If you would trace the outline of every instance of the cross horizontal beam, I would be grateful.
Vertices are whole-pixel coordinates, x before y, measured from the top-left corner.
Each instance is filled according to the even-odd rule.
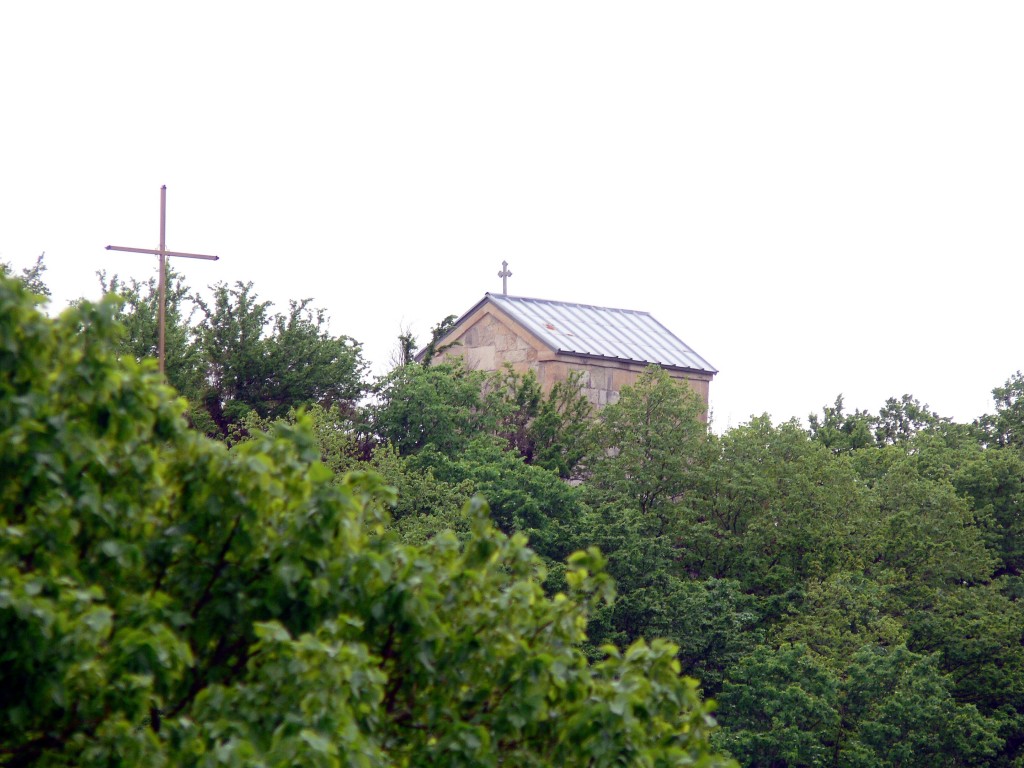
[[[148,249],[108,245],[105,249],[127,252],[155,255],[159,256],[159,297],[158,320],[158,352],[159,370],[162,375],[165,371],[165,326],[166,304],[166,267],[167,257],[181,257],[208,260],[219,260],[219,256],[169,251],[166,248],[165,230],[166,226],[166,184],[161,187],[160,212],[160,237],[158,249]]]
[[[198,254],[171,251],[156,249],[147,249],[109,245],[105,249],[110,250],[148,254],[191,258],[207,260],[219,260],[219,256],[214,255]]]

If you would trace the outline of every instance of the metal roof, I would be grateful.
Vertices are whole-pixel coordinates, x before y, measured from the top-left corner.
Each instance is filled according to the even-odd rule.
[[[645,312],[486,293],[484,301],[490,301],[554,350],[561,353],[610,358],[713,373],[718,373],[709,363],[657,321],[650,313]]]

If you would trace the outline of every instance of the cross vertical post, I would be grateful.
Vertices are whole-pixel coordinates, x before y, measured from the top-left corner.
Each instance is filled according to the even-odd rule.
[[[507,295],[507,278],[513,275],[508,269],[508,262],[503,260],[502,265],[502,271],[498,272],[498,276],[502,278],[503,291],[503,295]]]
[[[159,372],[163,375],[165,367],[165,331],[166,307],[166,185],[162,185],[160,205],[159,274],[158,343]]]
[[[107,245],[105,250],[111,250],[158,255],[159,259],[158,355],[158,364],[160,373],[165,374],[165,335],[166,313],[166,258],[171,256],[217,261],[219,257],[215,255],[198,254],[167,251],[166,246],[166,185],[161,186],[159,250]]]

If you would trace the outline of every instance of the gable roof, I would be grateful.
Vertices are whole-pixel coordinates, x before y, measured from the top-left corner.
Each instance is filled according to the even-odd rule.
[[[647,312],[486,293],[481,301],[456,322],[456,326],[485,303],[490,302],[522,326],[557,353],[631,361],[716,374],[717,370]]]

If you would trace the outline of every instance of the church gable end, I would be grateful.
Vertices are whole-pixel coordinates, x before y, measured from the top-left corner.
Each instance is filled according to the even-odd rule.
[[[439,361],[449,357],[462,357],[468,369],[492,371],[510,364],[521,373],[531,368],[537,370],[537,362],[553,353],[523,328],[484,301],[458,321],[453,329],[438,345],[443,348],[434,358]]]

